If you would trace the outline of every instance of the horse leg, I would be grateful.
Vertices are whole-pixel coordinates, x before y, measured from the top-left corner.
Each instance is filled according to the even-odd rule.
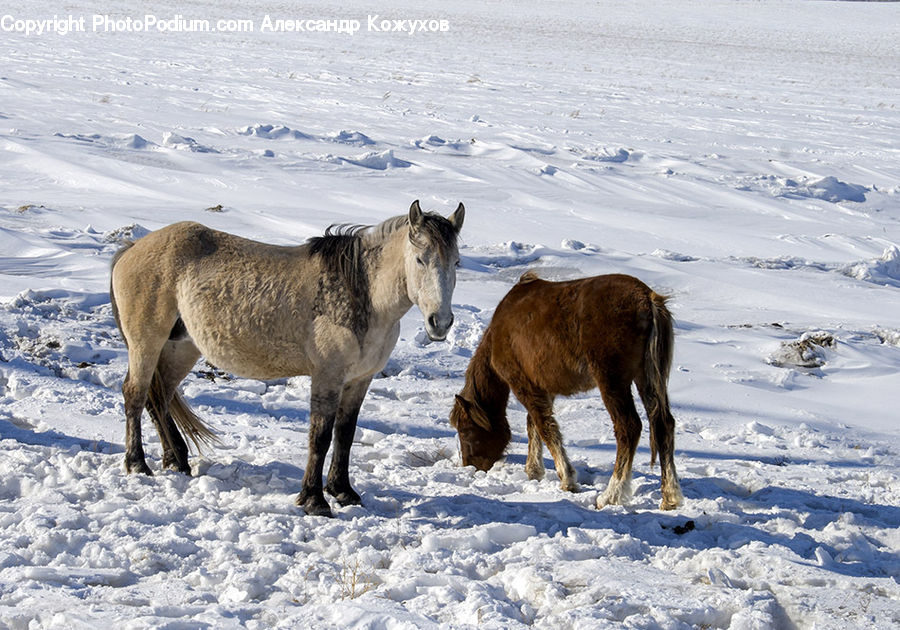
[[[344,386],[334,428],[334,448],[325,490],[335,498],[341,506],[361,504],[361,499],[359,495],[351,486],[349,478],[349,459],[352,442],[355,432],[359,412],[372,377],[363,377]]]
[[[638,382],[638,390],[645,408],[647,412],[650,426],[650,436],[653,450],[659,453],[662,500],[660,504],[660,509],[669,510],[677,508],[682,502],[683,498],[674,461],[674,439],[675,421],[670,409],[667,399],[659,395],[652,387],[647,387],[644,383]]]
[[[151,471],[147,465],[142,444],[141,425],[141,416],[148,399],[148,394],[153,377],[159,352],[141,352],[133,346],[129,351],[129,368],[122,388],[126,418],[126,439],[125,468],[128,473],[138,472],[143,474],[152,475]]]
[[[148,411],[159,436],[163,452],[163,468],[169,468],[186,472],[178,464],[174,446],[177,440],[182,438],[175,428],[175,434],[177,438],[171,435],[171,417],[168,412],[167,405],[157,407],[156,403],[151,401],[156,390],[162,390],[158,375],[154,375],[146,407]],[[190,474],[189,466],[186,474]]]
[[[338,379],[324,377],[320,375],[313,375],[311,385],[310,411],[309,448],[307,465],[302,482],[302,488],[295,502],[309,515],[333,516],[323,491],[322,478],[325,457],[332,439],[332,432],[340,402],[342,385]]]
[[[516,396],[528,410],[529,426],[533,423],[540,438],[546,445],[554,461],[555,467],[560,480],[561,490],[574,492],[578,490],[574,468],[569,460],[563,445],[561,433],[558,424],[553,415],[553,399],[546,392],[515,392]],[[542,449],[538,440],[538,446],[533,448],[531,444],[531,430],[529,436],[529,460],[533,455],[533,450]]]
[[[615,463],[613,473],[606,490],[598,498],[596,504],[598,508],[612,504],[625,505],[630,499],[633,461],[641,433],[641,421],[634,404],[630,383],[601,377],[596,377],[605,406],[612,419],[617,445]]]
[[[660,459],[661,487],[662,498],[659,509],[668,510],[675,509],[684,501],[674,461],[674,427],[675,423],[667,404],[665,409],[661,409],[651,421],[655,427],[654,435]]]
[[[528,453],[525,466],[526,473],[529,479],[536,480],[542,479],[545,474],[545,466],[543,460],[543,443],[538,428],[538,421],[530,411],[527,416],[528,448]]]
[[[160,356],[150,395],[150,401],[147,406],[155,423],[163,448],[163,467],[181,472],[190,476],[191,470],[188,458],[189,452],[185,441],[169,412],[169,406],[180,382],[186,377],[200,356],[200,352],[189,338],[167,342]]]

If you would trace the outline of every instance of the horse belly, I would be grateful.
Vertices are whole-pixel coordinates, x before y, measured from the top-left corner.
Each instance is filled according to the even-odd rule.
[[[231,338],[227,337],[210,338],[211,336],[201,335],[193,340],[203,356],[212,364],[218,368],[238,376],[263,380],[310,374],[313,368],[302,347],[297,344],[283,343],[258,343],[250,342],[244,337]]]
[[[275,349],[270,353],[221,351],[204,352],[200,349],[209,362],[218,368],[241,377],[263,380],[275,379],[301,375],[308,375],[312,373],[313,365],[297,352],[286,352],[283,348]]]
[[[265,318],[233,317],[221,310],[215,312],[205,309],[200,312],[193,310],[181,314],[190,337],[201,353],[210,363],[220,369],[242,377],[260,379],[282,378],[311,373],[313,366],[306,353],[306,336],[302,327],[293,322],[278,323]]]
[[[561,365],[554,366],[558,369],[545,369],[540,372],[541,377],[545,382],[541,384],[546,391],[565,396],[569,396],[592,389],[597,386],[587,364],[577,366]]]

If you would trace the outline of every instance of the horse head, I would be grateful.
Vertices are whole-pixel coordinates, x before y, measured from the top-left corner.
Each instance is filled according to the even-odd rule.
[[[461,395],[457,395],[450,417],[450,422],[458,431],[463,466],[471,465],[482,471],[487,471],[502,457],[511,438],[511,432],[505,416],[493,418],[476,402],[469,400]]]
[[[433,213],[424,213],[416,200],[409,209],[409,237],[406,252],[406,269],[407,291],[409,299],[418,306],[425,320],[425,330],[430,339],[437,341],[445,339],[454,319],[451,307],[452,297],[456,282],[456,268],[459,263],[457,240],[465,215],[465,209],[462,202],[448,219]]]

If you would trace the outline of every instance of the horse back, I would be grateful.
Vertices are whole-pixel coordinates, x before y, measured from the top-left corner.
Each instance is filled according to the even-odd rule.
[[[186,277],[193,280],[202,279],[207,282],[246,282],[243,277],[272,277],[299,264],[301,258],[308,258],[308,254],[304,255],[305,246],[282,246],[263,243],[213,229],[196,222],[182,221],[152,232],[121,251],[114,263],[113,274],[132,271],[148,282],[164,281],[174,290]]]

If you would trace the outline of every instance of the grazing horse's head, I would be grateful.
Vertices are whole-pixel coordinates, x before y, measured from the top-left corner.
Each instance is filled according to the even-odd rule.
[[[468,399],[458,394],[449,421],[458,431],[463,466],[471,465],[482,471],[487,471],[502,457],[511,438],[510,428],[504,413],[492,418],[477,402]]]
[[[423,213],[418,202],[414,201],[409,210],[409,238],[405,261],[408,298],[417,304],[425,320],[425,330],[430,339],[438,341],[445,339],[454,319],[451,307],[452,296],[456,281],[456,268],[459,263],[457,237],[462,227],[465,211],[462,202],[448,219],[432,213]]]

